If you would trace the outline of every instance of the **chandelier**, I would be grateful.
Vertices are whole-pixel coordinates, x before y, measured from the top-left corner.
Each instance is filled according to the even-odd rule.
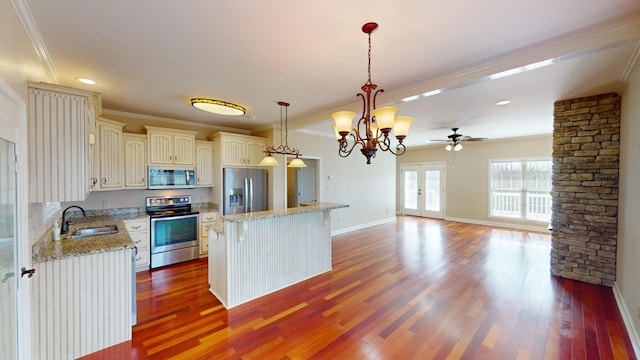
[[[361,88],[364,93],[358,93],[357,96],[361,98],[363,103],[362,115],[358,121],[356,127],[352,129],[353,119],[356,114],[350,111],[339,111],[331,115],[335,122],[334,127],[339,145],[338,153],[342,157],[348,157],[355,147],[360,144],[362,154],[367,158],[367,164],[371,164],[371,158],[375,157],[377,150],[388,151],[396,156],[404,154],[406,150],[403,141],[406,137],[413,118],[406,116],[394,116],[398,109],[394,106],[376,108],[376,97],[383,89],[376,90],[377,85],[371,82],[371,33],[377,29],[378,23],[371,22],[362,25],[362,31],[368,35],[369,44],[368,49],[368,80]],[[392,130],[398,142],[394,149],[391,145],[389,134]]]
[[[288,124],[287,109],[290,104],[279,100],[278,105],[280,105],[280,118],[281,138],[279,147],[269,146],[264,152],[267,154],[257,166],[272,166],[270,167],[280,166],[280,164],[272,154],[278,154],[295,156],[288,165],[288,167],[306,167],[306,164],[298,157],[302,155],[298,149],[288,147]],[[285,115],[284,128],[283,125],[283,109]],[[284,131],[284,145],[282,141]]]

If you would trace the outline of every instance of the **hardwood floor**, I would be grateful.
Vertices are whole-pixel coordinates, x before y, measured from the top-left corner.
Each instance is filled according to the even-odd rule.
[[[333,271],[227,311],[208,290],[206,259],[139,273],[137,278],[138,300],[138,325],[133,328],[133,340],[90,355],[84,359],[465,359],[636,359],[611,289],[554,277],[549,274],[550,235],[539,233],[412,217],[398,217],[397,221],[333,237]]]

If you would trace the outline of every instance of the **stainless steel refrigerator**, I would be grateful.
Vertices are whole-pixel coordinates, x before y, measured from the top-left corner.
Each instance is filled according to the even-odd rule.
[[[240,168],[223,168],[223,215],[228,215],[267,210],[267,175],[266,170],[262,169]]]

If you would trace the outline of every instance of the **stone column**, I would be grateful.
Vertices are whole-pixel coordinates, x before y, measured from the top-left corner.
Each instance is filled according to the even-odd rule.
[[[556,276],[613,287],[616,277],[616,259],[620,132],[620,115],[621,97],[614,93],[560,101],[554,103],[553,164],[552,197],[552,224],[551,273]]]

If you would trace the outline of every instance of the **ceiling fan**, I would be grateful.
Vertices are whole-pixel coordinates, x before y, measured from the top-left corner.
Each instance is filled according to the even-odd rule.
[[[451,151],[459,151],[463,149],[462,143],[466,142],[483,141],[489,140],[485,137],[475,138],[477,137],[472,137],[458,133],[459,128],[455,127],[451,129],[454,132],[446,137],[449,139],[443,139],[429,140],[435,142],[446,142],[447,144],[444,150]]]

